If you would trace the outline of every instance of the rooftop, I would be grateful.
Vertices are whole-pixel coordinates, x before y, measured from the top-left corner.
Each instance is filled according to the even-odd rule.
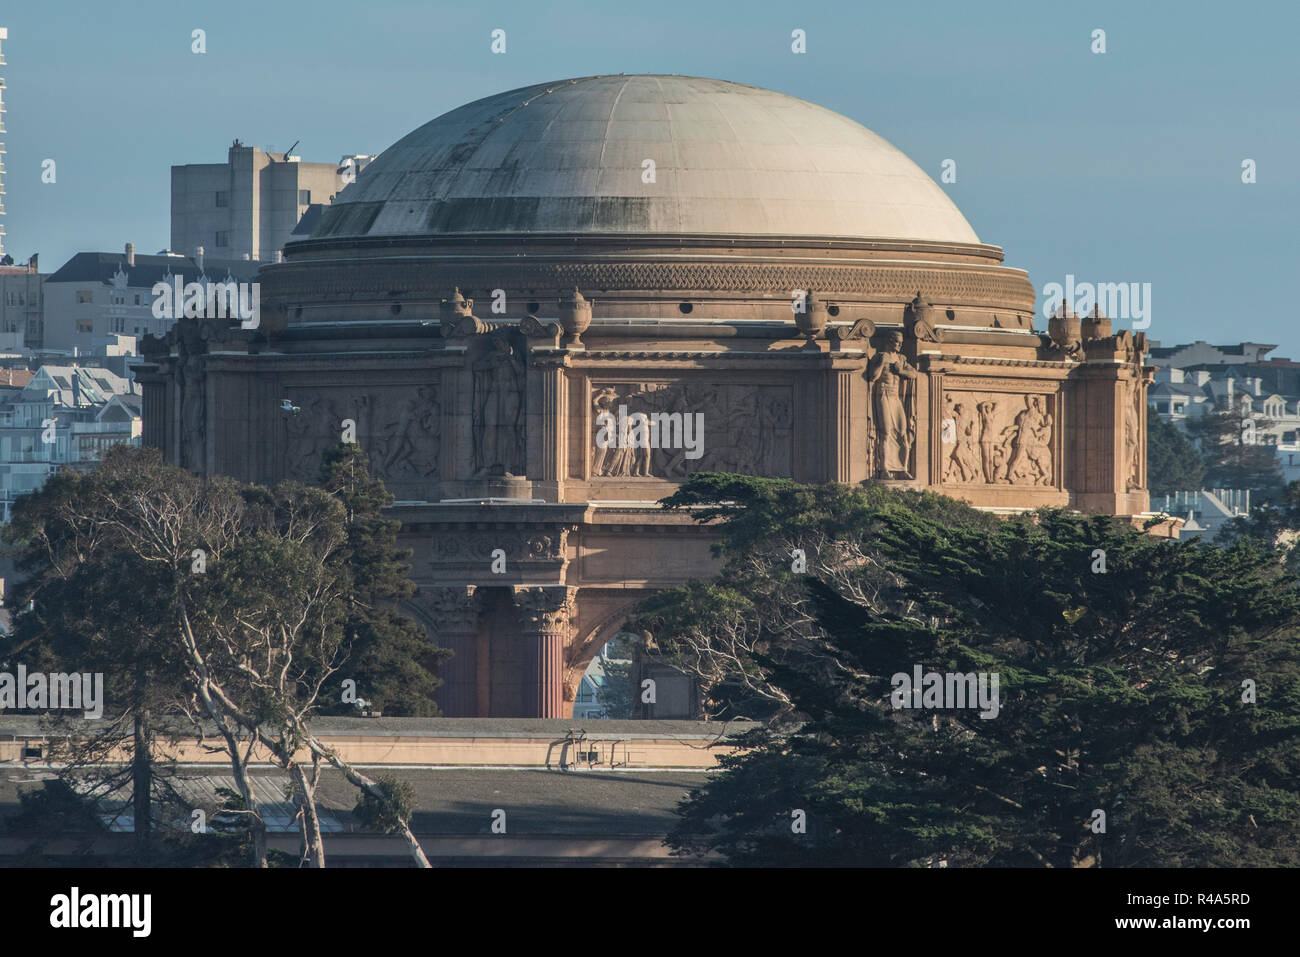
[[[978,237],[946,193],[906,155],[860,123],[815,104],[769,90],[716,79],[658,75],[608,75],[559,80],[494,95],[455,109],[412,131],[380,155],[323,212],[311,238],[491,233],[572,233],[828,237],[978,243]]]

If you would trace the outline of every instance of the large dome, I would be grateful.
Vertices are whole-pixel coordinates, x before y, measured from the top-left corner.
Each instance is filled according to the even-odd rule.
[[[408,134],[378,157],[324,212],[312,239],[432,236],[454,234],[556,234],[817,237],[978,244],[977,235],[942,189],[902,152],[862,125],[815,104],[760,88],[712,79],[656,75],[620,75],[561,80],[498,94],[452,110]],[[654,162],[653,183],[646,171],[646,159]]]

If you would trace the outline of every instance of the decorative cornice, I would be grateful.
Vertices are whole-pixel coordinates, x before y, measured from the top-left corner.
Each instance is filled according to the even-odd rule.
[[[960,365],[974,365],[1016,367],[1028,367],[1062,369],[1076,368],[1080,363],[1063,360],[1035,360],[994,357],[964,356],[932,353],[927,356],[932,362],[942,362]]]
[[[930,301],[961,306],[986,306],[1031,313],[1035,308],[1035,292],[1022,271],[997,266],[956,263],[866,262],[831,265],[796,263],[626,261],[622,262],[541,262],[503,257],[495,262],[447,263],[383,263],[363,260],[297,263],[263,270],[263,298],[299,303],[334,299],[353,303],[359,298],[389,299],[393,293],[439,301],[454,283],[474,290],[501,288],[540,297],[558,289],[576,287],[598,293],[639,292],[673,296],[686,293],[759,294],[764,300],[776,295],[788,300],[792,289],[815,288],[823,298],[880,303],[907,303],[923,287]]]

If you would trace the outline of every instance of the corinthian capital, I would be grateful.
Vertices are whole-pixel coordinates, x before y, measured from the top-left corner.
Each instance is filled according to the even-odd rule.
[[[476,631],[480,604],[475,585],[465,586],[421,588],[413,599],[430,615],[440,633]]]
[[[545,632],[567,632],[571,620],[576,614],[576,588],[565,586],[515,586],[514,591],[514,600],[520,611],[521,622],[527,630]]]

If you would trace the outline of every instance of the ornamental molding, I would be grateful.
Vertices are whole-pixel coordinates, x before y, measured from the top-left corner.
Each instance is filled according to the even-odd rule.
[[[1022,272],[1005,267],[917,266],[896,262],[843,265],[815,265],[803,263],[517,262],[505,258],[495,263],[423,263],[416,267],[365,262],[304,263],[290,271],[278,270],[264,279],[263,297],[308,302],[337,297],[349,301],[390,301],[393,291],[440,300],[453,285],[472,290],[507,288],[550,300],[559,289],[579,288],[601,293],[610,291],[764,293],[788,298],[792,289],[815,288],[822,298],[848,297],[861,302],[907,303],[923,288],[929,301],[955,305],[988,305],[1032,314],[1035,307],[1035,292]]]

